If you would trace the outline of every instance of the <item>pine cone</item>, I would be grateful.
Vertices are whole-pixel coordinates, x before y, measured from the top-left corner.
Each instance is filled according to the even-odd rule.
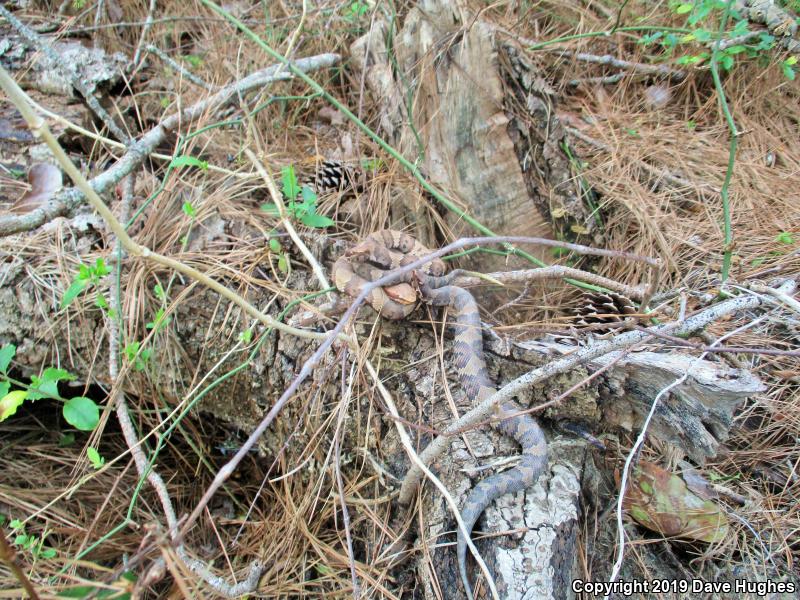
[[[352,168],[337,160],[323,160],[318,167],[315,176],[307,178],[302,184],[309,186],[319,195],[335,191],[342,191],[351,189],[358,191],[356,184],[356,178]]]
[[[622,323],[633,315],[638,315],[639,311],[633,301],[624,295],[613,292],[587,292],[585,296],[585,304],[575,310],[578,324],[586,326],[590,325],[605,324],[609,326],[614,326]]]

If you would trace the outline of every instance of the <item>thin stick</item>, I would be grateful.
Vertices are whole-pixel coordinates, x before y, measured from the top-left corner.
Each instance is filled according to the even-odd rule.
[[[300,386],[311,374],[336,339],[343,336],[343,329],[374,289],[396,283],[409,273],[434,259],[463,248],[473,246],[499,244],[532,244],[548,246],[565,247],[581,254],[591,254],[628,259],[646,263],[654,269],[658,268],[659,261],[624,252],[596,249],[576,244],[570,244],[547,239],[511,236],[462,238],[398,269],[389,272],[381,278],[366,284],[316,351],[306,360],[298,374],[237,452],[219,471],[198,503],[181,528],[181,537],[192,526],[216,492],[231,475],[239,464],[267,429],[291,397],[296,393]]]
[[[131,138],[118,126],[107,112],[99,103],[90,90],[70,66],[66,64],[60,55],[34,31],[17,19],[4,5],[0,4],[0,15],[4,18],[33,46],[46,55],[49,59],[69,81],[74,88],[78,90],[89,107],[106,126],[110,132],[118,138],[121,142],[128,143]]]
[[[504,285],[523,283],[539,280],[570,278],[614,291],[638,301],[643,298],[645,290],[644,286],[629,286],[608,278],[578,269],[557,265],[536,269],[489,273],[482,276],[473,276],[466,272],[455,277],[454,284],[460,287],[473,287],[487,284],[487,279],[492,280]]]
[[[428,468],[414,449],[414,445],[410,437],[401,424],[399,413],[388,390],[384,386],[376,370],[369,361],[365,360],[365,364],[392,417],[405,450],[411,460],[438,489],[447,503],[456,521],[459,528],[463,533],[468,546],[472,554],[484,575],[495,600],[499,600],[498,592],[493,578],[488,568],[474,544],[464,523],[457,504],[450,494],[446,487]]]
[[[143,162],[168,135],[182,123],[188,122],[209,111],[215,110],[235,101],[244,93],[274,81],[292,79],[293,74],[288,72],[278,73],[284,65],[271,65],[221,89],[213,95],[167,118],[139,139],[129,145],[126,153],[109,169],[91,180],[91,187],[99,195],[111,189],[123,178],[129,174]],[[7,215],[0,217],[0,237],[33,229],[58,216],[67,214],[87,200],[87,193],[81,188],[77,187],[57,193],[47,205],[22,215]],[[336,54],[323,54],[298,60],[293,63],[298,71],[326,68],[339,62],[340,56]],[[24,101],[26,95],[20,90],[13,96]],[[6,73],[6,80],[14,82]]]
[[[128,253],[136,257],[142,257],[184,274],[210,288],[241,308],[249,315],[265,325],[302,338],[319,339],[326,339],[327,335],[295,328],[278,321],[263,313],[239,295],[198,270],[169,257],[156,253],[134,241],[128,234],[125,228],[117,219],[80,172],[68,158],[58,142],[48,129],[44,120],[34,113],[26,100],[26,96],[4,69],[0,68],[0,86],[8,93],[9,97],[26,120],[35,136],[43,138],[64,170],[83,193],[89,202],[105,221]]]
[[[571,354],[535,369],[521,376],[509,383],[483,402],[466,413],[448,426],[443,434],[431,442],[421,455],[425,464],[430,464],[445,452],[450,443],[450,437],[457,431],[487,418],[493,411],[497,404],[512,399],[516,394],[557,374],[565,372],[594,358],[641,343],[654,333],[670,333],[674,335],[685,335],[704,328],[711,323],[729,314],[742,310],[755,308],[764,304],[764,299],[754,296],[734,298],[710,307],[681,322],[675,322],[639,331],[626,332],[615,337],[575,351]],[[404,504],[409,504],[413,500],[414,492],[422,477],[422,471],[413,465],[404,479],[399,496],[399,501]],[[778,288],[781,293],[792,294],[797,284],[792,280],[787,280]]]

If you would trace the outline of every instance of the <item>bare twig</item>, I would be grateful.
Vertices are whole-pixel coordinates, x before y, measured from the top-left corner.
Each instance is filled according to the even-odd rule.
[[[278,73],[283,65],[271,65],[221,89],[213,95],[167,118],[138,140],[130,144],[126,153],[108,170],[90,180],[91,188],[98,194],[102,194],[110,189],[142,163],[166,137],[169,133],[180,125],[186,123],[207,112],[215,110],[237,100],[240,95],[277,80],[291,79],[294,75],[288,72]],[[85,191],[79,188],[73,188],[59,193],[46,205],[23,215],[8,215],[0,217],[0,237],[33,229],[58,216],[67,214],[86,201],[87,196]],[[340,61],[340,56],[336,54],[324,54],[296,60],[293,64],[298,71],[312,70],[330,67]]]
[[[150,0],[150,2],[146,19],[141,31],[132,62],[134,66],[134,69],[138,68],[141,56],[142,48],[143,47],[148,33],[153,23],[153,17],[156,7],[156,0]]]
[[[570,278],[601,287],[620,293],[634,300],[642,300],[645,290],[644,286],[629,286],[608,278],[581,270],[563,266],[557,265],[538,269],[534,269],[504,272],[497,272],[486,274],[480,277],[471,275],[467,272],[456,276],[454,283],[460,287],[473,287],[487,284],[487,280],[493,280],[505,285],[510,284],[528,283],[539,280]]]
[[[470,550],[485,577],[494,599],[499,600],[499,597],[494,580],[488,568],[474,544],[464,523],[457,504],[445,486],[428,468],[414,449],[414,444],[410,437],[401,424],[401,418],[390,394],[383,384],[376,369],[369,361],[365,359],[365,364],[392,417],[405,450],[414,465],[422,471],[425,475],[439,490],[449,507],[456,521],[464,536]]]
[[[582,52],[574,52],[570,50],[562,49],[550,49],[547,51],[560,54],[559,55],[573,58],[579,61],[621,69],[641,75],[663,77],[672,81],[677,82],[683,81],[688,74],[684,71],[673,69],[666,65],[653,65],[623,60],[617,58],[611,55],[598,55]],[[630,74],[628,73],[622,73],[614,75],[620,79]]]
[[[169,257],[153,252],[148,248],[138,244],[129,236],[126,230],[67,156],[42,119],[32,111],[23,92],[5,70],[0,67],[0,85],[7,93],[9,97],[26,120],[34,134],[43,138],[63,169],[86,196],[89,202],[105,221],[128,253],[135,257],[142,257],[184,274],[210,288],[241,308],[249,315],[267,326],[301,337],[315,339],[327,339],[326,335],[291,327],[263,313],[239,295],[200,271]]]
[[[15,17],[4,5],[0,4],[0,16],[4,17],[29,43],[40,51],[47,55],[48,59],[65,75],[72,85],[82,96],[91,109],[113,134],[121,141],[127,143],[131,138],[118,126],[107,112],[99,103],[85,83],[77,76],[71,66],[66,64],[59,54],[34,31]]]
[[[216,492],[231,475],[237,466],[267,429],[291,397],[296,393],[300,386],[309,376],[347,324],[374,289],[396,283],[413,271],[434,259],[463,248],[473,246],[499,244],[527,244],[566,248],[580,254],[589,254],[626,259],[645,263],[656,271],[659,267],[660,261],[625,252],[591,248],[586,246],[541,238],[509,236],[465,238],[456,241],[398,269],[389,272],[379,279],[367,283],[320,346],[305,362],[300,371],[234,456],[221,468],[196,506],[183,525],[181,531],[182,535],[192,526]]]
[[[690,317],[683,322],[675,322],[639,331],[626,332],[615,337],[578,350],[569,355],[526,373],[506,385],[486,400],[466,413],[448,426],[443,435],[433,440],[421,455],[425,464],[430,464],[440,456],[449,446],[450,438],[455,432],[484,419],[490,415],[498,403],[511,399],[520,391],[547,379],[557,374],[565,372],[594,358],[641,343],[653,333],[670,333],[674,335],[683,335],[699,330],[726,315],[742,310],[756,308],[764,303],[763,299],[756,296],[734,298],[710,307]],[[412,501],[414,492],[422,477],[422,472],[413,465],[407,474],[401,487],[399,499],[401,503],[408,504]],[[796,288],[796,283],[790,280],[782,284],[778,290],[789,295]]]
[[[705,357],[707,353],[703,352],[682,376],[660,390],[654,399],[635,442],[626,459],[624,466],[620,484],[620,489],[616,509],[616,515],[618,534],[617,556],[608,580],[613,583],[617,578],[623,562],[626,543],[623,521],[623,503],[632,464],[639,450],[644,443],[649,425],[653,418],[661,398],[689,378],[695,365],[699,364]],[[755,325],[758,320],[748,322],[748,323],[720,337],[717,342],[721,341]],[[781,287],[781,292],[790,293],[796,288],[796,282],[787,280]],[[749,297],[741,298],[735,300],[751,300],[755,301],[753,308],[763,303],[762,299],[754,295]],[[731,300],[710,308],[703,312],[708,312],[718,307],[735,302]],[[679,329],[685,329],[685,325],[700,315],[696,315],[686,320]],[[606,594],[603,600],[608,600],[610,594]],[[676,329],[675,333],[681,333]]]

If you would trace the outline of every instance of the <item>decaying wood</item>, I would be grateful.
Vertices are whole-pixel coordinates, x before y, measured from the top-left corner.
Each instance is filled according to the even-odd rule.
[[[565,133],[555,114],[555,96],[520,50],[496,34],[495,28],[467,13],[461,3],[426,0],[410,10],[401,28],[394,33],[392,48],[385,46],[389,25],[380,20],[350,48],[356,65],[361,68],[370,91],[379,102],[381,130],[410,161],[418,162],[430,181],[459,200],[467,212],[493,231],[504,234],[553,237],[556,232],[569,239],[582,235],[598,244],[601,240],[586,202],[586,195],[571,165]],[[457,237],[473,233],[457,214],[445,217]],[[496,268],[497,259],[482,257],[481,268]],[[413,207],[407,207],[398,217],[413,222]]]
[[[565,419],[581,422],[591,432],[635,430],[655,391],[691,364],[693,376],[666,402],[651,431],[661,441],[676,443],[697,461],[712,454],[729,429],[733,410],[745,397],[762,389],[754,376],[711,361],[701,361],[679,354],[631,353],[567,400],[546,409],[547,421]],[[513,597],[544,598],[559,597],[560,583],[573,577],[580,490],[585,475],[583,464],[592,453],[572,437],[549,433],[553,459],[545,477],[529,490],[500,500],[488,510],[478,528],[494,533],[515,532],[482,540],[477,546],[493,568],[498,584]],[[102,311],[94,306],[92,291],[56,317],[58,300],[69,283],[51,267],[18,260],[0,264],[0,342],[18,345],[16,364],[29,374],[38,372],[42,365],[60,364],[85,380],[105,381],[92,365],[106,363]],[[173,297],[181,298],[151,360],[150,380],[130,372],[130,393],[142,393],[141,385],[157,385],[160,395],[173,403],[185,399],[197,374],[211,371],[247,323],[211,292],[174,282]],[[393,323],[379,321],[376,341],[384,377],[405,419],[441,431],[455,416],[442,388],[441,364],[445,365],[449,389],[460,415],[470,408],[470,399],[464,398],[450,363],[447,340],[443,363],[438,358],[438,345],[431,326],[413,322]],[[199,409],[249,431],[286,386],[314,347],[314,343],[272,332],[252,364],[206,397]],[[283,456],[292,465],[326,416],[325,397],[337,397],[340,366],[334,354],[304,389],[311,401],[288,406],[261,446],[272,457]],[[428,544],[430,561],[423,552],[417,553],[418,571],[432,598],[437,587],[446,598],[460,598],[452,547],[446,544],[454,540],[453,522],[439,495],[426,487],[419,508],[423,525],[416,544]],[[515,444],[485,427],[452,441],[451,449],[436,467],[447,487],[462,500],[482,467],[519,454]],[[485,339],[491,376],[499,385],[574,348],[563,344],[531,340],[513,343],[487,334]],[[353,424],[376,429],[367,450],[382,458],[394,476],[400,478],[409,466],[389,419]],[[100,243],[104,227],[95,221],[90,228],[77,220],[58,219],[49,226],[51,235],[77,243],[64,253],[65,257]],[[520,401],[528,407],[550,400],[583,379],[588,373],[581,368],[526,391]],[[132,285],[145,274],[134,259],[127,260],[122,286]],[[232,230],[240,240],[244,229],[223,224],[207,243],[217,243]],[[375,317],[368,308],[362,311],[363,337],[371,330]],[[245,355],[234,355],[217,366],[220,373],[238,365]],[[363,407],[352,412],[356,422],[376,413]],[[418,443],[423,448],[431,437],[422,428]],[[256,298],[263,295],[253,283],[247,295]],[[360,397],[359,404],[373,401],[370,394]],[[339,249],[322,258],[328,265]],[[296,285],[306,276],[298,271]],[[310,470],[296,476],[313,476]],[[597,360],[592,369],[606,364]],[[194,240],[201,252],[202,240]]]

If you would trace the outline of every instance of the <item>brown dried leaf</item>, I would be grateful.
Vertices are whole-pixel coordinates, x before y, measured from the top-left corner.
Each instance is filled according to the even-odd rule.
[[[727,535],[728,525],[726,516],[714,502],[703,499],[690,491],[680,477],[651,463],[641,461],[636,469],[625,498],[624,506],[630,516],[640,524],[667,537],[680,537],[712,543],[720,542]]]
[[[15,202],[10,211],[14,213],[21,214],[29,212],[38,208],[50,201],[54,194],[62,188],[62,174],[60,169],[52,164],[44,163],[40,163],[32,166],[28,173],[28,179],[31,189],[25,193],[20,199]]]

